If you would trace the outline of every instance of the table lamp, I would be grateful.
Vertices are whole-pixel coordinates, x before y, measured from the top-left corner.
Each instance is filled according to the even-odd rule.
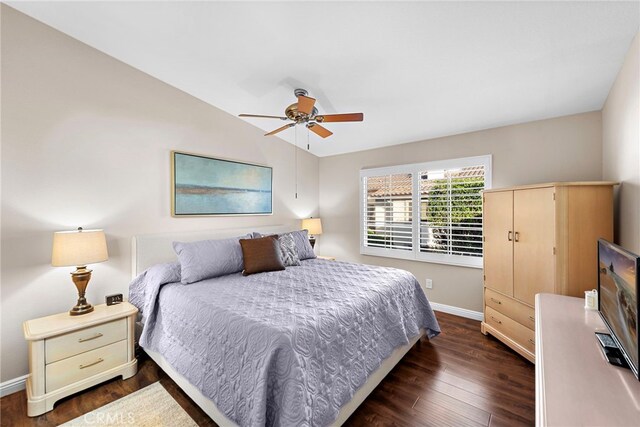
[[[108,255],[105,235],[103,230],[84,230],[80,227],[75,231],[63,231],[54,233],[52,255],[52,266],[60,267],[69,266],[76,266],[76,270],[71,273],[72,280],[78,291],[78,299],[77,303],[70,311],[70,315],[79,315],[88,313],[94,310],[93,306],[86,301],[85,294],[86,288],[90,280],[92,271],[86,268],[87,264],[102,262],[108,260]]]
[[[320,218],[309,218],[302,220],[302,229],[308,230],[309,236],[309,241],[313,249],[315,246],[316,240],[315,236],[322,234],[322,224]]]

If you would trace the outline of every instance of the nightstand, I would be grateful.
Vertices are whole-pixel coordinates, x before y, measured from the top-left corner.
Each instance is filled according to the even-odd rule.
[[[319,256],[318,254],[317,258],[320,259],[332,261],[336,261],[336,257],[330,256]]]
[[[62,398],[120,375],[126,380],[137,373],[137,360],[134,353],[134,330],[137,308],[127,302],[119,304],[110,306],[97,305],[93,312],[79,316],[70,316],[67,312],[24,322],[23,327],[24,335],[29,345],[29,360],[30,374],[26,382],[27,402],[27,415],[31,417],[40,415],[53,409],[54,403]]]

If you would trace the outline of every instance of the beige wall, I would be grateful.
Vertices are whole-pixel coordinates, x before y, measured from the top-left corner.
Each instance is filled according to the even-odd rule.
[[[294,198],[294,146],[275,138],[264,138],[260,130],[15,11],[2,4],[2,112],[1,329],[2,347],[1,382],[27,373],[27,352],[21,329],[23,320],[68,310],[75,303],[76,293],[69,276],[70,268],[54,268],[50,266],[52,232],[57,230],[72,229],[78,226],[104,228],[107,235],[110,257],[108,262],[92,266],[94,272],[87,298],[94,303],[103,302],[105,294],[127,292],[130,275],[130,239],[135,234],[166,231],[243,227],[273,224],[300,225],[295,219],[318,213],[318,158],[303,151],[299,151],[300,171],[299,200]],[[170,217],[170,151],[174,149],[269,165],[274,169],[274,216],[175,218]]]
[[[621,69],[609,94],[602,111],[603,145],[603,178],[622,182],[616,194],[616,242],[635,253],[640,254],[640,97],[640,32],[633,41]]]
[[[431,140],[324,158],[320,159],[320,212],[325,232],[319,239],[319,252],[325,255],[334,255],[342,259],[365,263],[396,267],[411,271],[423,284],[426,278],[433,279],[433,289],[427,292],[430,301],[482,312],[482,270],[477,269],[362,255],[359,254],[359,169],[491,154],[493,157],[493,188],[515,185],[555,181],[601,180],[602,159],[601,142],[601,112],[592,112],[576,115],[487,130]]]

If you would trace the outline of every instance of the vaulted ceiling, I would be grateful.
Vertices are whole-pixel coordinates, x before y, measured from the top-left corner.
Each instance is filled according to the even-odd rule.
[[[260,2],[7,2],[11,6],[79,40],[231,114],[248,113],[282,115],[286,106],[294,102],[293,89],[301,86],[317,99],[317,107],[322,113],[365,112],[363,123],[333,123],[324,125],[335,133],[324,141],[311,132],[311,152],[323,156],[404,143],[487,128],[601,109],[634,35],[639,31],[640,2]],[[280,132],[279,137],[289,142],[307,143],[307,129],[299,127]],[[279,120],[246,119],[267,132],[283,125]]]

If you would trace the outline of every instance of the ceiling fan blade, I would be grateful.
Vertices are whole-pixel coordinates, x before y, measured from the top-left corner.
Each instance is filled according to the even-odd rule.
[[[275,130],[265,134],[264,136],[268,136],[273,135],[282,131],[288,128],[295,126],[296,123],[290,123],[288,124],[283,126]]]
[[[297,107],[298,111],[308,115],[310,115],[313,110],[316,100],[313,98],[302,95],[298,95],[298,105]]]
[[[268,115],[264,115],[244,114],[239,114],[239,117],[245,117],[264,118],[271,118],[276,119],[287,120],[287,117],[278,116]]]
[[[363,121],[364,116],[363,113],[347,113],[343,114],[338,114],[320,115],[315,118],[319,122],[350,122]]]
[[[307,123],[307,128],[318,135],[323,138],[327,138],[333,134],[332,132],[316,123],[309,123],[308,125]]]

